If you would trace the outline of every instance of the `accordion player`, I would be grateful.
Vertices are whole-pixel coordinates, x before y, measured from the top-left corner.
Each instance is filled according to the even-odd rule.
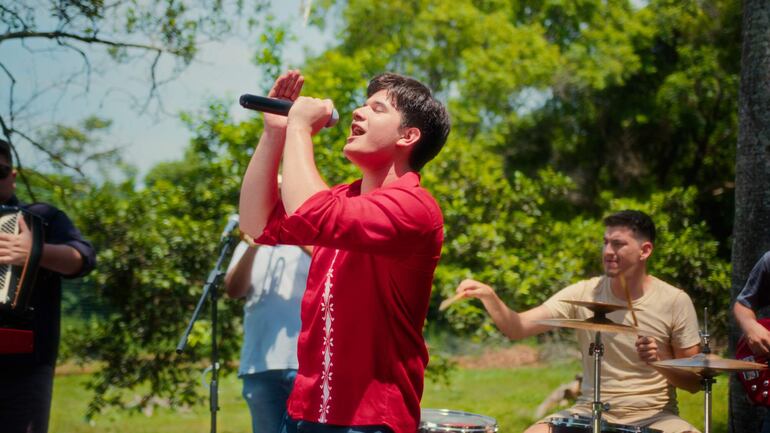
[[[30,251],[23,265],[0,264],[0,310],[5,318],[0,321],[0,353],[30,353],[33,349],[33,332],[25,326],[33,312],[30,307],[30,302],[44,243],[43,226],[42,219],[33,213],[14,206],[0,206],[0,233],[18,234],[20,220],[23,218],[32,235],[32,242]]]

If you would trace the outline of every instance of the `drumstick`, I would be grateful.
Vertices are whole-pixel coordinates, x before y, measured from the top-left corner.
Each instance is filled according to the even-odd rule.
[[[638,322],[632,304],[631,295],[625,280],[624,274],[620,273],[619,276],[621,284],[625,292],[627,301],[628,307],[631,312],[633,321],[635,327],[638,327]]]
[[[457,293],[451,297],[446,299],[442,301],[439,307],[439,311],[443,311],[449,307],[450,305],[464,297],[464,292],[459,292],[461,293]]]

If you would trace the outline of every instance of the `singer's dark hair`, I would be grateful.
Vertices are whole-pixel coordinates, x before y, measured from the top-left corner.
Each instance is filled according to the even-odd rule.
[[[11,165],[13,165],[13,159],[10,144],[6,141],[2,139],[0,139],[0,156],[4,157],[8,162]]]
[[[415,145],[410,155],[409,164],[413,170],[418,171],[438,154],[445,143],[451,128],[450,118],[443,104],[432,96],[430,89],[415,79],[392,73],[383,73],[373,78],[368,85],[367,92],[368,97],[382,90],[386,90],[390,101],[401,114],[401,127],[417,127],[421,132],[421,137]]]
[[[651,217],[642,211],[634,210],[622,210],[604,218],[603,222],[606,227],[625,227],[631,229],[637,237],[654,243],[656,236],[656,230],[655,225]]]

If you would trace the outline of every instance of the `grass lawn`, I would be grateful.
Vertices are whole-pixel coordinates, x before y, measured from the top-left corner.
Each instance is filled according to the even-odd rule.
[[[422,408],[444,408],[477,413],[493,417],[497,420],[501,433],[514,433],[521,432],[533,422],[535,409],[550,392],[561,384],[570,381],[579,370],[578,364],[555,364],[549,367],[521,367],[514,369],[461,370],[454,377],[449,387],[438,384],[427,384],[423,398]],[[727,376],[719,378],[714,386],[712,414],[712,433],[727,433]],[[702,430],[703,426],[703,392],[691,394],[685,391],[679,391],[680,410],[683,417]]]
[[[519,433],[531,423],[534,410],[547,395],[560,384],[571,380],[578,369],[577,364],[555,364],[547,367],[521,367],[513,369],[466,369],[457,371],[452,377],[452,382],[449,386],[430,382],[425,385],[422,408],[444,408],[483,414],[497,419],[501,433]],[[111,412],[97,418],[94,424],[90,425],[85,422],[83,416],[90,395],[81,386],[86,377],[81,374],[56,377],[50,428],[50,433],[78,433],[82,432],[137,433],[149,432],[178,433],[209,432],[209,414],[207,404],[186,412],[159,409],[151,416]],[[217,431],[223,433],[250,432],[250,424],[248,411],[240,396],[240,381],[233,375],[221,379],[219,420]],[[714,387],[712,433],[727,433],[727,376],[721,376]],[[697,427],[703,429],[703,393],[690,394],[686,392],[679,392],[681,414]]]

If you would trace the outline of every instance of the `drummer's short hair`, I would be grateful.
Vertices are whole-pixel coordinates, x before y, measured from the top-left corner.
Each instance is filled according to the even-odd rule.
[[[626,209],[612,214],[603,219],[605,227],[616,227],[614,226],[626,227],[632,230],[636,236],[655,243],[656,231],[655,225],[651,217],[642,211]]]

